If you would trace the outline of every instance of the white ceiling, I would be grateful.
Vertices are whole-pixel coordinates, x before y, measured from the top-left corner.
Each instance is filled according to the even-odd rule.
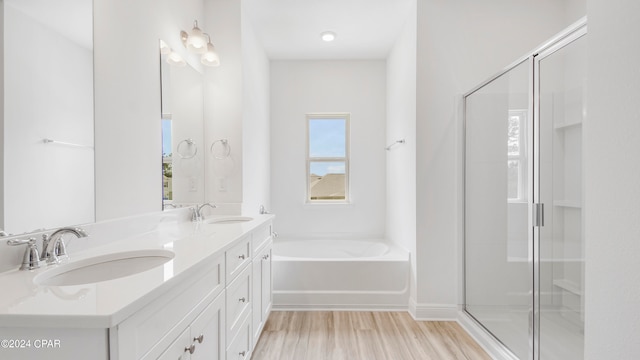
[[[412,5],[417,0],[243,0],[243,9],[253,25],[254,31],[264,47],[269,59],[385,59],[402,29],[412,9]],[[323,42],[319,36],[324,31],[334,31],[337,35],[336,40],[330,43]]]

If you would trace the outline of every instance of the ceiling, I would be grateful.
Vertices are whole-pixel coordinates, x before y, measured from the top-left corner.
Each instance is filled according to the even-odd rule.
[[[412,10],[416,0],[243,0],[243,10],[250,20],[256,35],[263,45],[268,57],[274,59],[382,59],[386,58]],[[320,35],[324,31],[334,31],[337,35],[337,39],[329,44],[321,40]]]

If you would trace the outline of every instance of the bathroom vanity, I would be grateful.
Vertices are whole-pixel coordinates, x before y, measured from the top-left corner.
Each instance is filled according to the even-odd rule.
[[[93,283],[80,279],[61,278],[61,286],[42,285],[56,269],[69,264],[45,266],[35,270],[12,270],[0,274],[0,287],[6,291],[0,297],[0,358],[25,359],[108,359],[112,360],[139,359],[249,359],[271,309],[271,273],[272,215],[258,215],[252,218],[231,217],[205,219],[199,222],[181,221],[160,221],[153,229],[119,241],[101,240],[102,245],[75,253],[70,251],[70,264],[91,263],[92,259],[119,254],[158,255],[157,251],[173,255],[150,269],[126,276]],[[113,276],[129,267],[127,258],[109,262]],[[92,241],[89,237],[72,241]],[[102,233],[114,235],[113,229]],[[88,265],[85,269],[103,265]]]

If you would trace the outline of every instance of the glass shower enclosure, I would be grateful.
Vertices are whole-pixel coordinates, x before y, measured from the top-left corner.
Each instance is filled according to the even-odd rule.
[[[464,311],[498,341],[510,356],[520,359],[558,359],[567,360],[583,358],[584,299],[584,258],[582,176],[582,121],[586,114],[586,21],[582,21],[466,94],[464,102]]]

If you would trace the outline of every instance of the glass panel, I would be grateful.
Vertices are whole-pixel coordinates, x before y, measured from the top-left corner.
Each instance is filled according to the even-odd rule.
[[[521,180],[520,175],[520,160],[509,160],[507,165],[508,177],[508,200],[517,200],[519,197],[519,188]]]
[[[584,301],[584,251],[582,193],[582,122],[586,109],[585,89],[586,79],[586,37],[582,37],[539,61],[540,87],[540,200],[545,206],[545,226],[540,229],[540,359],[583,359]]]
[[[526,196],[530,188],[527,182],[526,169],[528,165],[527,147],[523,140],[527,134],[526,118],[529,104],[529,62],[524,62],[466,98],[465,155],[465,310],[520,358],[527,359],[530,353],[528,312],[532,309],[532,274],[528,256],[528,207]]]
[[[16,0],[1,0],[0,5],[1,41],[0,50],[0,66],[3,103],[0,107],[0,124],[2,148],[0,154],[2,164],[0,198],[0,228],[8,233],[16,234],[71,225],[93,223],[95,219],[94,84],[93,29],[93,2],[89,0],[34,1]]]
[[[203,75],[188,63],[177,63],[168,61],[168,57],[177,55],[176,53],[162,54],[163,46],[168,50],[168,45],[160,39],[161,57],[160,65],[161,73],[162,149],[163,209],[179,207],[185,204],[202,203],[205,198],[205,187],[209,186],[205,180],[205,158],[211,155],[216,156],[210,143],[205,145],[204,126],[204,82]],[[207,165],[214,166],[221,164],[216,157]],[[224,183],[224,174],[217,172],[219,182]]]
[[[315,118],[309,120],[309,157],[346,157],[346,119],[325,119]]]
[[[333,162],[325,161],[310,161],[309,186],[309,192],[310,200],[345,200],[346,188],[345,174],[346,164],[344,161]]]

